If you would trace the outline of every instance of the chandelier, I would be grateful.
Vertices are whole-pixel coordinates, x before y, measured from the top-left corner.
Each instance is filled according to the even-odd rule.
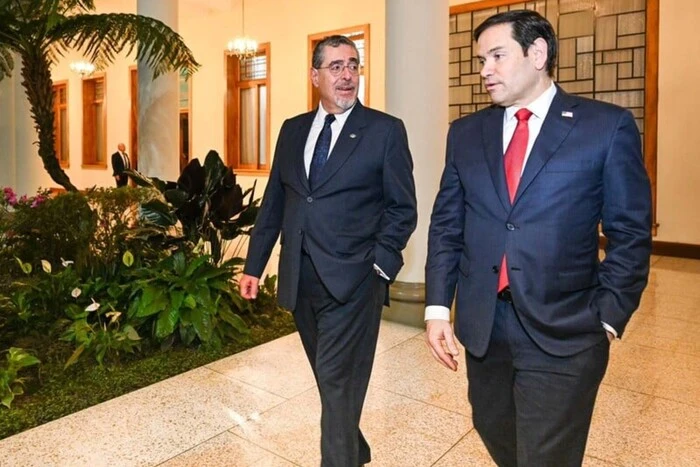
[[[243,34],[242,37],[238,37],[228,42],[227,47],[229,54],[235,55],[242,61],[254,56],[257,51],[258,45],[256,41],[250,38],[245,35],[245,21],[244,16],[245,6],[245,0],[242,0],[241,5],[241,29]]]
[[[69,66],[72,71],[79,74],[83,77],[90,76],[96,69],[95,65],[89,62],[83,61],[79,61],[77,62],[72,62]]]

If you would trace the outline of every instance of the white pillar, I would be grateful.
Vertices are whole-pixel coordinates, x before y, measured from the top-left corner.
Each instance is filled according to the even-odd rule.
[[[449,0],[386,0],[386,111],[404,120],[413,157],[418,205],[418,225],[404,253],[405,264],[397,279],[402,282],[418,284],[424,282],[424,271],[427,249],[429,219],[444,164],[445,142],[448,126]]]
[[[15,100],[14,96],[15,76],[19,71],[15,69],[12,76],[3,78],[0,82],[0,115],[4,115],[0,120],[0,168],[0,187],[4,187],[9,186],[16,190],[16,156],[17,154],[15,144]]]
[[[0,83],[0,107],[3,117],[0,126],[0,172],[7,172],[0,176],[0,186],[11,186],[18,195],[33,195],[39,187],[49,188],[58,186],[49,177],[38,154],[38,137],[25,89],[21,84],[23,80],[21,75],[22,61],[18,54],[13,54],[14,66],[11,77],[5,78]]]
[[[179,110],[178,95],[179,80],[177,71],[159,76],[156,80],[152,80],[152,72],[145,63],[138,61],[138,170],[148,176],[153,176],[166,180],[176,180],[179,175],[179,129],[178,114]],[[176,32],[178,28],[178,0],[137,0],[137,13],[157,19],[163,22]]]

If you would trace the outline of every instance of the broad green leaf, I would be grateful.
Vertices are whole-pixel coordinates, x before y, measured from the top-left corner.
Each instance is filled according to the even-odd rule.
[[[184,274],[185,277],[191,277],[193,274],[199,267],[208,262],[210,256],[206,255],[202,255],[197,257],[191,261],[186,270]]]
[[[245,334],[249,332],[249,328],[243,319],[238,315],[228,310],[220,310],[219,316],[227,323],[240,333]]]
[[[141,205],[140,210],[140,216],[147,222],[163,227],[167,227],[175,225],[177,223],[177,219],[173,213],[171,207],[167,204],[158,200],[152,200]]]
[[[186,264],[185,254],[179,251],[173,255],[173,268],[176,274],[181,275],[185,272]]]
[[[21,368],[39,364],[40,360],[23,349],[19,348],[11,347],[7,356],[10,366],[17,368]]]
[[[163,339],[173,333],[178,322],[180,317],[179,310],[168,309],[160,312],[156,325],[156,337],[159,339]]]
[[[197,304],[197,303],[193,295],[189,294],[187,295],[186,295],[184,299],[183,304],[186,308],[192,309],[196,308]]]
[[[179,310],[181,307],[185,298],[185,292],[182,290],[174,290],[170,292],[170,305],[171,309],[175,310]]]
[[[137,317],[147,317],[165,310],[168,304],[168,299],[163,289],[153,287],[149,287],[150,292],[149,297],[149,300],[142,299],[140,306],[135,315]]]
[[[198,336],[203,343],[209,341],[212,333],[212,324],[210,315],[206,309],[202,307],[199,307],[192,310],[191,318],[193,326]]]
[[[137,331],[130,325],[124,325],[123,329],[128,339],[133,340],[131,341],[136,341],[141,339]]]
[[[186,191],[179,189],[171,189],[165,191],[164,194],[165,199],[169,202],[176,208],[178,208],[185,204],[188,200],[189,195]]]

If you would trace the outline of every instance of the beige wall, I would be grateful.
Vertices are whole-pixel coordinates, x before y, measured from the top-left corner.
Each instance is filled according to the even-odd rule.
[[[700,107],[700,93],[694,91],[693,77],[700,76],[700,46],[691,34],[700,15],[700,3],[695,0],[660,0],[659,146],[658,151],[658,240],[696,244],[700,245],[700,217],[696,203],[700,196],[700,159],[696,148],[700,147],[700,132],[693,130],[693,112]],[[284,119],[307,110],[307,34],[367,23],[371,29],[371,105],[383,110],[385,98],[384,2],[377,0],[358,0],[351,2],[335,0],[247,0],[246,5],[246,33],[262,42],[271,42],[271,62],[271,148],[275,145],[277,133]],[[193,78],[193,155],[203,157],[210,148],[223,153],[224,48],[228,39],[240,33],[240,0],[181,0],[179,30],[203,67]],[[72,52],[54,69],[54,80],[69,80],[71,166],[67,173],[78,187],[113,184],[110,170],[84,170],[80,168],[81,146],[81,84],[79,78],[68,70],[67,64],[80,56]],[[32,192],[39,186],[54,186],[39,164],[25,160],[36,155],[21,150],[29,147],[26,131],[13,131],[3,124],[0,128],[0,141],[11,141],[17,151],[16,164],[10,164],[5,150],[0,149],[0,184],[15,184],[19,192]],[[122,58],[106,69],[108,117],[108,154],[114,151],[118,142],[128,143],[129,106],[128,69],[133,60]],[[11,83],[4,82],[0,88],[0,104],[6,115],[21,116],[21,92],[14,92],[14,103],[7,104],[13,97]],[[101,11],[136,11],[136,0],[97,0]],[[252,177],[239,177],[244,186],[252,184]],[[464,0],[450,0],[450,5],[470,3]],[[261,191],[265,182],[264,178],[257,184]],[[17,178],[10,173],[16,166]]]
[[[657,219],[660,223],[657,240],[695,244],[700,244],[700,135],[700,131],[694,128],[700,103],[697,80],[700,75],[700,44],[694,34],[700,15],[700,3],[696,0],[660,0],[659,118],[658,139],[658,212]]]

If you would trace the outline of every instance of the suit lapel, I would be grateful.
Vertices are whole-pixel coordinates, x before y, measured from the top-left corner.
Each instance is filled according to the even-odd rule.
[[[304,115],[300,121],[299,126],[294,133],[294,138],[292,146],[293,151],[292,155],[293,162],[299,181],[306,191],[310,191],[310,188],[304,162],[304,152],[306,143],[316,112],[315,110]]]
[[[540,172],[546,163],[551,158],[567,136],[575,124],[578,118],[577,112],[575,112],[576,102],[558,86],[557,91],[544,122],[526,163],[513,204],[517,203],[520,197]]]
[[[501,203],[506,211],[510,211],[511,207],[505,176],[503,156],[503,127],[504,109],[501,107],[492,107],[490,113],[484,121],[482,129],[482,137],[485,150],[485,155],[493,183]]]
[[[366,114],[365,109],[358,100],[348,117],[320,175],[316,188],[317,189],[324,185],[344,164],[351,155],[362,137],[362,130],[366,125]]]

